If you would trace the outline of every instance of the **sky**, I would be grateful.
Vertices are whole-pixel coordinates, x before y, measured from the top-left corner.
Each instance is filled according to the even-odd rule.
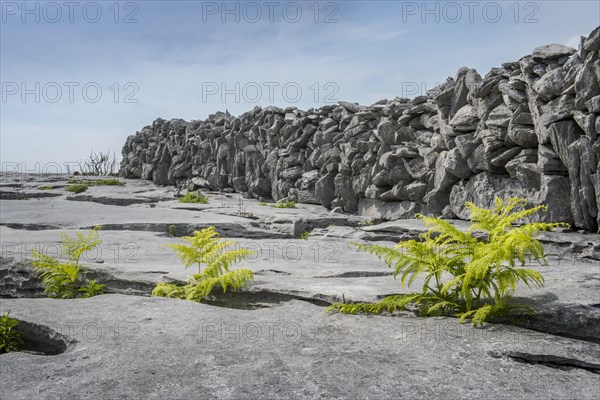
[[[0,1],[0,80],[3,88],[0,103],[0,160],[3,170],[44,171],[47,167],[84,160],[91,150],[120,152],[126,138],[158,118],[204,119],[211,113],[227,110],[236,116],[257,106],[312,108],[343,100],[368,105],[382,99],[420,96],[463,66],[474,68],[483,76],[492,68],[527,55],[537,46],[556,42],[577,48],[581,38],[600,25],[600,1],[381,1],[373,0],[313,1],[106,1]]]

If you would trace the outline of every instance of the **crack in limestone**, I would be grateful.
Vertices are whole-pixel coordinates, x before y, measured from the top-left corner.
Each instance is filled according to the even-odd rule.
[[[516,362],[536,365],[543,365],[551,368],[555,368],[565,370],[580,369],[588,371],[596,374],[600,374],[600,364],[586,362],[573,358],[544,354],[535,354],[513,351],[507,351],[503,352],[497,351],[491,351],[487,354],[495,358],[500,358],[504,357],[512,359]]]

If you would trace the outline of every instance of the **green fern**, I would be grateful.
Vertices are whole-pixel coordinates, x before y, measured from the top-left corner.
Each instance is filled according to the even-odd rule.
[[[187,285],[182,286],[166,283],[159,283],[154,289],[151,295],[155,296],[186,299],[187,300],[200,301],[210,295],[215,287],[221,287],[225,293],[229,287],[235,290],[248,286],[253,279],[253,271],[245,269],[231,271],[229,267],[255,253],[243,248],[228,250],[226,249],[236,243],[221,239],[214,226],[199,231],[195,231],[193,236],[182,237],[189,244],[169,244],[180,258],[186,269],[194,264],[198,265],[198,273],[193,275]]]
[[[169,283],[158,283],[155,287],[152,292],[152,296],[158,297],[177,298],[182,298],[183,288],[184,287]]]
[[[99,231],[102,226],[98,226],[88,230],[88,234],[86,235],[78,231],[75,234],[75,238],[71,238],[65,232],[61,233],[62,241],[62,247],[63,255],[67,257],[72,262],[79,266],[79,260],[82,254],[96,247],[101,244],[99,237]]]
[[[411,303],[418,305],[420,315],[456,315],[461,323],[469,318],[474,325],[480,325],[493,316],[502,314],[509,308],[508,301],[520,282],[529,287],[542,287],[544,283],[542,273],[524,267],[533,262],[543,265],[547,264],[543,247],[535,237],[539,232],[570,226],[565,223],[529,223],[519,226],[514,224],[547,209],[544,205],[526,209],[527,200],[512,198],[506,202],[497,198],[494,208],[490,210],[478,207],[471,203],[465,203],[471,214],[471,226],[465,233],[442,219],[418,215],[424,222],[429,231],[420,235],[420,240],[411,240],[399,243],[393,248],[376,245],[352,244],[355,248],[381,258],[394,272],[394,278],[400,276],[402,286],[411,285],[418,276],[426,275],[421,292],[403,296],[390,296],[377,303],[361,304],[336,303],[328,309],[349,313],[363,312],[370,313],[390,312],[404,308]],[[483,233],[486,239],[480,240],[471,235],[476,231]]]
[[[81,287],[82,283],[81,274],[81,268],[79,261],[82,254],[92,249],[101,244],[98,231],[102,228],[98,226],[88,231],[87,235],[77,231],[74,238],[69,237],[66,233],[62,233],[62,247],[63,255],[68,258],[68,262],[62,262],[55,258],[41,253],[35,249],[32,250],[32,265],[34,270],[44,289],[44,294],[49,297],[62,299],[78,297],[81,293],[83,297],[90,297],[102,293],[105,285],[97,283],[95,280],[86,280],[85,286]]]
[[[86,285],[80,288],[79,290],[82,294],[82,296],[80,297],[87,298],[93,297],[95,296],[104,293],[104,287],[107,285],[98,283],[96,280],[91,279],[86,281]]]
[[[0,354],[6,353],[14,351],[18,351],[22,349],[24,345],[20,332],[16,329],[20,323],[20,321],[16,319],[10,318],[10,311],[4,315],[0,316]]]

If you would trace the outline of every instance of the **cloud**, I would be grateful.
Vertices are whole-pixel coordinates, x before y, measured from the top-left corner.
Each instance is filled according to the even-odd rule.
[[[566,43],[577,48],[579,36],[587,34],[597,25],[598,5],[582,2],[541,4],[538,24],[515,24],[509,18],[499,24],[425,24],[414,18],[410,24],[403,23],[396,2],[338,2],[337,24],[315,23],[310,16],[296,23],[288,23],[280,18],[273,23],[221,23],[219,18],[203,24],[199,2],[140,2],[139,24],[116,24],[109,20],[96,24],[3,24],[0,38],[2,81],[33,83],[63,82],[98,83],[104,94],[98,103],[86,102],[79,91],[77,101],[46,102],[20,101],[18,95],[2,105],[0,158],[4,161],[65,161],[85,157],[91,149],[120,149],[126,137],[158,117],[200,119],[215,111],[228,109],[235,115],[259,105],[297,106],[304,109],[325,104],[326,97],[369,104],[380,99],[410,94],[406,85],[415,83],[427,90],[451,75],[462,65],[477,67],[482,75],[502,62],[518,59],[537,46],[567,38]],[[283,85],[296,83],[303,91],[298,101],[283,92]],[[125,96],[134,92],[124,86],[131,81],[138,90],[133,96],[139,103],[125,103]],[[239,93],[239,102],[232,93],[222,98],[222,89],[233,89],[237,85],[246,93]],[[206,84],[216,83],[220,92],[207,96]],[[275,82],[273,100],[269,98],[268,82]],[[262,91],[261,97],[254,101],[256,84]]]

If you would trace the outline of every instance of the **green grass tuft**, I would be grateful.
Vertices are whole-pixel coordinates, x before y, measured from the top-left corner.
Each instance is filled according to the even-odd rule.
[[[73,184],[66,187],[65,190],[77,194],[84,192],[88,189],[88,186],[85,184],[77,183],[79,184]]]
[[[289,201],[280,202],[273,206],[271,207],[278,208],[282,208],[280,209],[287,208],[296,208],[296,202],[287,200]]]
[[[70,178],[68,182],[70,184],[83,184],[89,186],[122,186],[126,183],[118,179],[114,178],[90,179],[86,179]]]
[[[187,192],[185,195],[179,198],[179,202],[184,203],[188,203],[207,204],[209,199],[205,196],[196,194],[197,193],[191,192]]]

